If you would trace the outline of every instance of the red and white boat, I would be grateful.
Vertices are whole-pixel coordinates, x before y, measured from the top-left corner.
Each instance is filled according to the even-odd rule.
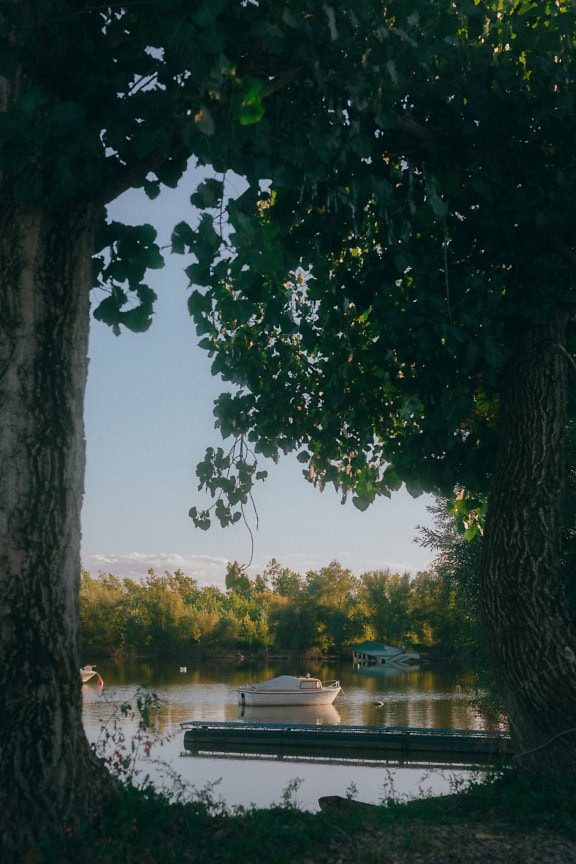
[[[87,683],[96,677],[99,688],[103,686],[103,680],[99,674],[96,670],[94,666],[90,665],[86,665],[83,667],[81,667],[80,672],[82,683],[83,684]]]

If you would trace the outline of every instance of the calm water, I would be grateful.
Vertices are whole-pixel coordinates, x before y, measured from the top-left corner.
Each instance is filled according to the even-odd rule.
[[[176,662],[119,664],[103,660],[96,665],[105,682],[103,690],[94,685],[83,686],[84,722],[89,741],[103,741],[109,733],[108,752],[115,749],[121,736],[129,752],[139,725],[135,694],[140,686],[157,695],[161,703],[150,714],[152,735],[146,734],[136,750],[136,782],[148,774],[156,786],[171,789],[177,776],[198,792],[210,788],[212,796],[231,807],[256,805],[262,807],[281,802],[289,788],[297,787],[291,799],[302,809],[318,810],[317,799],[324,795],[345,795],[354,791],[358,799],[376,803],[392,793],[401,797],[448,793],[470,777],[470,771],[423,765],[408,768],[396,762],[377,763],[343,760],[321,761],[302,757],[266,758],[189,755],[184,749],[180,723],[190,720],[234,721],[242,719],[281,722],[328,723],[351,725],[377,725],[464,729],[489,728],[489,723],[469,706],[474,693],[474,679],[469,675],[427,666],[405,672],[364,670],[354,671],[349,667],[309,666],[300,670],[282,663],[213,665],[209,664],[181,667]],[[308,672],[325,680],[339,678],[344,689],[331,707],[299,709],[274,708],[246,709],[242,717],[234,688],[242,684],[266,679],[279,674],[304,674]],[[383,707],[372,704],[373,696],[383,696]],[[148,754],[145,742],[155,740]],[[132,707],[125,713],[121,709],[127,702]]]

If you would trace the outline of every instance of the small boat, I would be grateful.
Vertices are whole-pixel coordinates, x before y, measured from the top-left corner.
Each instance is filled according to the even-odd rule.
[[[97,682],[99,687],[103,687],[103,680],[99,674],[96,670],[94,666],[88,664],[83,667],[81,667],[80,672],[82,683],[83,684],[87,683],[93,679],[93,678],[97,678]]]
[[[335,680],[324,683],[308,674],[304,677],[282,675],[261,683],[245,685],[237,689],[239,704],[251,706],[300,705],[306,706],[315,705],[331,705],[334,700],[341,690],[340,682]]]

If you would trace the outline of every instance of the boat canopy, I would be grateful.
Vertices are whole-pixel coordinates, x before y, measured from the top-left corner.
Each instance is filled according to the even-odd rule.
[[[322,685],[319,679],[308,677],[299,677],[287,675],[282,675],[277,677],[255,685],[247,685],[261,690],[296,690],[300,689],[311,690],[322,689]]]

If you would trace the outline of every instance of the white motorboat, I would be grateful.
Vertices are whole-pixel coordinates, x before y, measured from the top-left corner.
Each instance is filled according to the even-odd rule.
[[[253,684],[247,684],[237,689],[239,705],[261,706],[292,705],[290,706],[330,705],[342,689],[339,681],[331,681],[323,683],[318,679],[309,676],[301,677],[286,675],[282,675],[261,683]]]

